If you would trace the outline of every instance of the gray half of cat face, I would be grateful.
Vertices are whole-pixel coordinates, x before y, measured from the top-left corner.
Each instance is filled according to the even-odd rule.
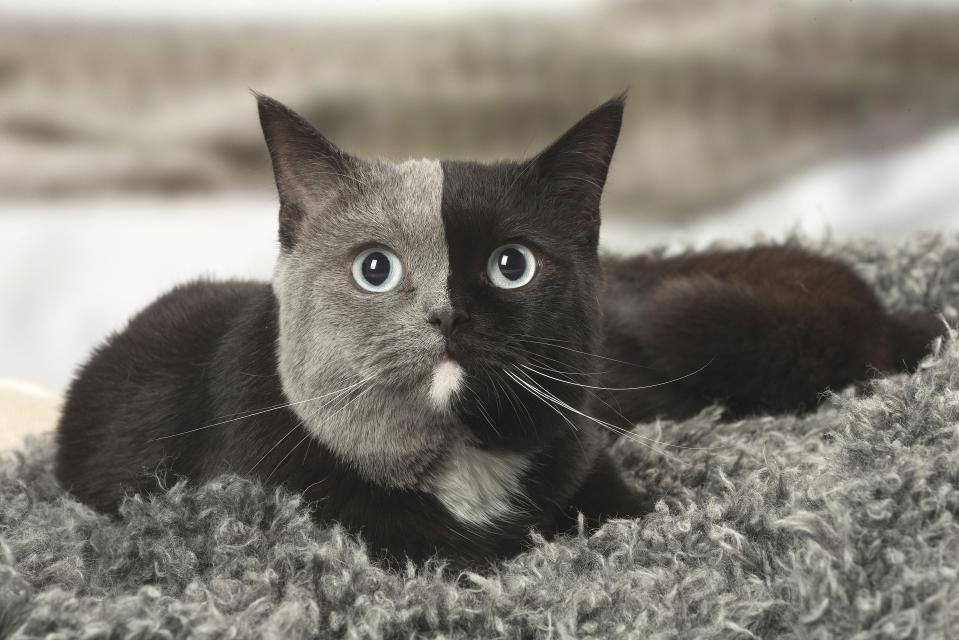
[[[436,360],[446,350],[443,336],[427,321],[431,312],[449,308],[447,245],[441,217],[442,170],[439,162],[423,160],[392,164],[384,162],[366,163],[353,174],[360,188],[345,187],[334,197],[309,208],[294,248],[280,254],[273,283],[280,303],[279,366],[284,389],[293,403],[327,394],[331,395],[293,407],[322,443],[372,481],[397,487],[415,484],[440,455],[463,437],[461,430],[449,428],[450,413],[429,397]],[[349,268],[358,253],[370,245],[390,248],[403,263],[403,281],[392,291],[372,294],[356,286]]]

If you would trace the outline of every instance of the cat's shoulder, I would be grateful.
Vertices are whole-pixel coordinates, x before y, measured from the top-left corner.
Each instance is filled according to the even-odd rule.
[[[176,326],[193,327],[199,329],[211,325],[218,325],[247,309],[268,305],[273,301],[272,289],[269,283],[244,280],[222,280],[199,279],[175,286],[144,308],[130,320],[128,331],[150,330],[154,328],[168,330]]]
[[[212,306],[229,306],[248,303],[273,292],[271,286],[268,282],[248,280],[217,280],[202,278],[177,285],[161,295],[135,317],[143,316],[152,313],[168,311],[174,312]]]
[[[275,300],[269,283],[235,280],[216,281],[204,279],[178,285],[160,296],[132,317],[125,328],[109,336],[96,350],[85,368],[87,373],[96,368],[104,368],[110,371],[136,363],[164,368],[182,364],[213,348],[220,339],[248,317],[273,317],[275,313]]]

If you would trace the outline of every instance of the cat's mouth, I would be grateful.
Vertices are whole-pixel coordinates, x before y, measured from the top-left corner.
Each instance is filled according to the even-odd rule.
[[[439,349],[439,353],[436,357],[437,361],[447,359],[456,362],[462,361],[464,355],[461,347],[451,340],[446,340]]]

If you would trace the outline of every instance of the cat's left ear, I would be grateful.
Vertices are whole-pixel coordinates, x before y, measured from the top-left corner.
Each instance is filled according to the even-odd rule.
[[[360,161],[342,151],[296,112],[270,97],[255,93],[262,128],[272,162],[280,202],[279,237],[283,249],[291,249],[296,242],[307,211],[322,209],[325,202],[338,193],[359,183],[353,175]]]
[[[545,183],[554,200],[560,206],[573,208],[577,214],[586,216],[590,222],[598,223],[600,202],[612,157],[618,140],[624,112],[625,94],[621,94],[599,106],[586,115],[543,151],[531,160],[537,180]]]

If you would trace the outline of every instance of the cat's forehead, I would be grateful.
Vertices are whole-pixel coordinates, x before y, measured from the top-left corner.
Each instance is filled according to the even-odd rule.
[[[406,222],[410,216],[425,215],[437,206],[442,192],[443,175],[441,163],[435,160],[421,159],[395,163],[380,161],[367,163],[358,174],[358,197],[384,209],[383,213],[391,216],[393,222]]]
[[[307,255],[317,252],[331,256],[358,249],[365,245],[383,244],[409,258],[422,257],[421,262],[438,265],[438,259],[469,256],[491,250],[499,243],[523,239],[562,247],[571,238],[555,233],[562,229],[551,215],[543,215],[543,204],[536,195],[516,186],[517,178],[522,176],[522,166],[511,163],[486,164],[464,161],[444,161],[424,159],[394,163],[383,161],[368,162],[353,174],[334,200],[317,206],[311,215],[309,236],[302,250]]]
[[[411,160],[401,163],[374,162],[367,165],[361,176],[367,183],[359,186],[360,192],[354,204],[355,220],[359,223],[422,236],[424,231],[435,231],[440,223],[447,234],[454,226],[470,226],[480,220],[493,224],[509,222],[518,203],[525,212],[530,208],[517,202],[517,198],[507,196],[511,191],[508,184],[515,173],[515,165],[507,163],[494,165],[472,162],[440,160]]]
[[[356,240],[367,241],[396,242],[403,248],[424,245],[448,235],[452,227],[466,227],[475,231],[478,218],[496,226],[509,222],[511,208],[503,197],[510,174],[507,167],[465,162],[422,159],[395,163],[383,161],[368,162],[354,174],[335,202],[328,203],[314,214],[313,233],[329,241],[344,242]]]
[[[313,247],[350,246],[356,243],[373,242],[387,243],[399,249],[418,247],[427,249],[431,239],[442,238],[441,206],[443,182],[441,163],[431,160],[411,160],[401,163],[371,162],[349,177],[349,181],[332,201],[318,203],[310,216],[310,243]]]
[[[351,216],[355,222],[373,227],[408,233],[426,230],[439,220],[443,186],[443,174],[441,164],[433,160],[410,160],[400,163],[370,162],[356,178],[361,182],[353,192],[353,197],[346,202]]]

